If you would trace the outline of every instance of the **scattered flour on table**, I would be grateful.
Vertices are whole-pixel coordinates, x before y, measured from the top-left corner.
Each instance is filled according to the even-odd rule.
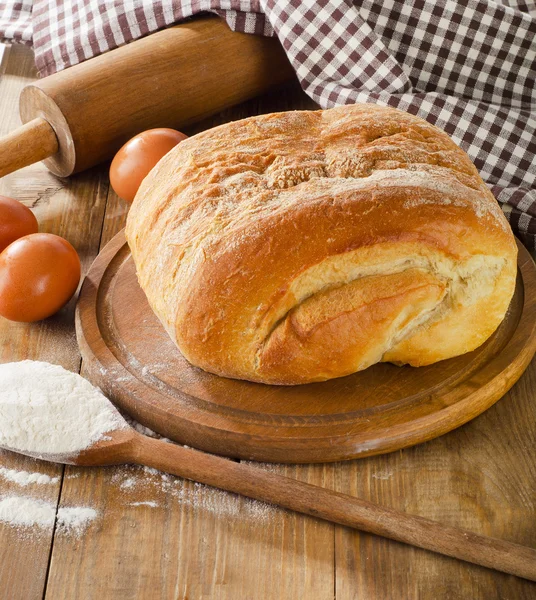
[[[27,527],[36,525],[44,528],[53,525],[55,517],[55,507],[51,504],[41,501],[23,497],[12,496],[0,499],[0,521],[16,527]]]
[[[0,498],[0,521],[16,528],[27,528],[31,527],[50,528],[57,518],[58,531],[78,535],[98,516],[97,510],[87,507],[63,507],[58,509],[56,515],[56,505],[46,502],[26,497],[14,496]]]
[[[26,486],[32,484],[54,484],[59,482],[60,477],[51,477],[45,474],[37,473],[31,473],[24,471],[19,471],[12,469],[8,469],[4,467],[0,467],[0,475],[4,480],[13,482],[21,486]]]
[[[136,483],[136,480],[133,478],[129,478],[124,481],[120,484],[121,489],[128,489],[134,487]]]
[[[384,480],[388,480],[393,476],[393,472],[385,471],[378,471],[380,472],[373,473],[371,476],[373,479]]]
[[[240,519],[247,522],[250,526],[266,526],[275,516],[280,509],[272,505],[259,501],[242,497],[202,484],[189,481],[161,472],[149,467],[126,466],[119,469],[112,475],[111,482],[121,489],[125,497],[135,495],[136,501],[130,502],[129,506],[147,505],[155,508],[176,501],[182,506],[212,514],[217,517],[229,519]]]
[[[127,427],[126,423],[107,398],[84,378],[57,365],[38,361],[24,361],[0,365],[0,445],[36,457],[44,456],[60,458],[72,458],[105,436],[107,432]]]
[[[88,507],[63,507],[58,509],[57,522],[60,531],[63,531],[77,534],[82,532],[86,528],[88,524],[96,518],[98,514],[95,509]]]
[[[164,437],[145,426],[139,423],[128,416],[123,416],[124,420],[128,423],[128,425],[139,433],[155,439],[159,439],[160,441],[169,442],[173,442],[168,438]]]

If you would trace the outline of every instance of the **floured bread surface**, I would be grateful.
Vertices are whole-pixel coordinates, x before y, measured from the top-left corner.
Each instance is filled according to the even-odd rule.
[[[293,112],[265,115],[230,123],[189,138],[169,153],[145,179],[129,213],[126,232],[141,284],[152,307],[185,357],[193,364],[218,375],[274,384],[299,384],[348,375],[381,361],[421,366],[471,351],[483,343],[502,322],[515,288],[517,248],[502,211],[465,153],[443,132],[419,118],[397,110],[366,104],[312,112]]]

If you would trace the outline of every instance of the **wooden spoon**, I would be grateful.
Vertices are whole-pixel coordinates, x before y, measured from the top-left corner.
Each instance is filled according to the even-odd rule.
[[[125,422],[125,428],[107,433],[105,437],[73,458],[38,455],[42,459],[84,466],[99,466],[132,463],[150,467],[188,479],[329,521],[399,541],[414,546],[531,580],[536,582],[536,550],[516,544],[480,535],[423,518],[373,504],[364,500],[265,471],[258,468],[185,447],[147,437],[128,427]]]

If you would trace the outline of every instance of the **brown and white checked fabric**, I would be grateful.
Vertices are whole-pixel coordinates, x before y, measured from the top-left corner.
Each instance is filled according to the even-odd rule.
[[[21,2],[4,2],[0,1],[0,41],[4,40],[30,44],[32,41],[33,30],[32,21],[32,10],[33,0],[24,0]]]
[[[323,107],[356,102],[374,102],[394,106],[419,115],[447,131],[468,153],[501,204],[514,230],[529,247],[536,248],[536,4],[535,0],[223,0],[26,0],[19,2],[0,0],[0,38],[33,43],[39,73],[47,75],[203,11],[215,12],[224,18],[232,29],[263,35],[277,34],[306,92]]]

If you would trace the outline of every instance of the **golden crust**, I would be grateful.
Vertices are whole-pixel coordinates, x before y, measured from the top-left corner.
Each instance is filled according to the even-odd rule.
[[[127,237],[137,268],[139,280],[152,307],[186,358],[194,364],[219,375],[269,383],[290,384],[319,381],[352,373],[381,360],[420,366],[470,351],[482,344],[503,320],[515,286],[517,252],[514,238],[500,209],[466,154],[443,132],[420,119],[398,110],[365,104],[312,112],[292,112],[255,117],[217,127],[184,141],[157,165],[141,185],[128,217]]]

